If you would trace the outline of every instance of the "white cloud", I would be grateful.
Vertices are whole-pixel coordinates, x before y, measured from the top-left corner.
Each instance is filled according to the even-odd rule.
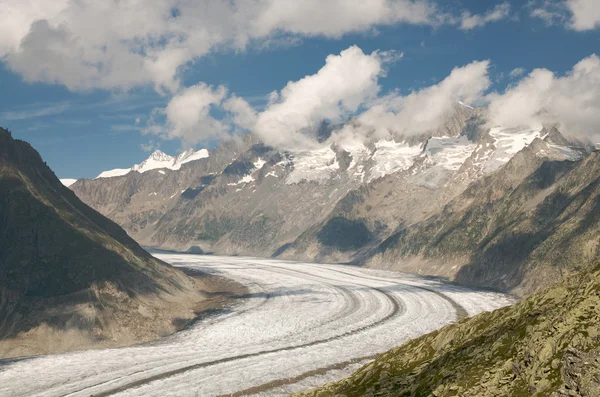
[[[227,94],[227,90],[222,86],[212,87],[203,83],[199,83],[184,90],[173,97],[164,109],[155,109],[155,115],[163,115],[165,119],[165,127],[152,119],[143,132],[159,135],[164,138],[171,139],[180,139],[189,144],[194,144],[204,139],[219,138],[229,131],[228,125],[222,121],[215,118],[211,115],[211,110],[222,103]]]
[[[263,1],[255,18],[252,18],[250,25],[255,35],[259,37],[269,35],[272,31],[282,30],[287,32],[311,36],[322,35],[329,37],[339,37],[351,31],[367,31],[375,25],[382,25],[402,22],[414,24],[434,25],[442,22],[445,16],[438,12],[437,8],[429,1],[398,0],[394,1],[386,0],[357,1],[339,0],[305,0],[301,1],[293,0],[270,0]]]
[[[485,92],[491,84],[488,73],[489,61],[482,61],[472,63],[462,67],[454,68],[448,77],[439,83],[403,96],[397,93],[391,94],[376,101],[374,105],[358,117],[355,124],[352,128],[359,131],[360,135],[372,134],[380,138],[392,136],[402,136],[415,135],[429,132],[439,127],[458,101],[469,104],[476,103],[482,100]]]
[[[157,112],[165,115],[167,127],[162,129],[157,122],[151,122],[146,131],[173,138],[182,137],[189,143],[195,143],[208,137],[213,138],[232,133],[236,127],[255,133],[266,144],[285,149],[306,149],[318,146],[315,134],[323,120],[338,122],[354,117],[333,139],[340,140],[348,139],[365,141],[373,136],[382,137],[415,135],[430,132],[442,124],[459,101],[472,104],[481,102],[490,84],[488,72],[489,61],[474,62],[465,66],[455,68],[442,82],[403,96],[396,92],[383,97],[378,97],[380,87],[377,80],[385,75],[385,64],[401,58],[402,54],[391,52],[376,52],[366,55],[359,47],[353,46],[336,55],[329,55],[323,67],[316,73],[287,84],[281,91],[271,93],[269,102],[264,111],[258,112],[243,99],[234,95],[226,98],[226,91],[223,87],[213,88],[201,83],[175,96],[165,109],[161,109]],[[220,106],[225,113],[221,120],[214,119],[209,112],[211,106]]]
[[[61,84],[73,91],[99,89],[121,90],[152,83],[159,91],[176,92],[180,87],[180,72],[191,62],[217,49],[245,50],[250,43],[259,49],[277,43],[296,43],[302,36],[322,36],[336,38],[350,32],[367,31],[375,26],[402,23],[437,25],[450,20],[428,0],[372,0],[368,2],[340,0],[238,0],[222,1],[200,0],[131,0],[109,1],[84,0],[74,1],[0,0],[0,57],[9,67],[29,82],[43,82]]]
[[[507,125],[530,125],[537,124],[547,121],[557,121],[561,123],[562,129],[566,134],[600,138],[600,57],[593,55],[576,64],[570,72],[564,76],[558,76],[546,69],[536,69],[515,85],[510,87],[503,94],[493,93],[488,96],[490,113],[493,123]]]
[[[484,14],[472,14],[468,11],[464,11],[460,19],[460,28],[463,30],[471,30],[475,28],[481,27],[489,23],[499,21],[509,17],[511,7],[509,3],[505,2],[500,4],[499,4]]]
[[[402,54],[391,51],[366,54],[358,47],[352,46],[337,55],[330,55],[326,58],[325,65],[313,75],[309,75],[297,81],[290,82],[279,92],[275,91],[270,94],[268,103],[263,111],[258,112],[244,99],[235,95],[228,96],[225,87],[214,88],[201,83],[187,89],[174,96],[165,108],[155,109],[154,115],[143,131],[169,138],[182,138],[188,143],[194,143],[207,138],[217,138],[234,132],[236,128],[253,132],[267,144],[286,149],[311,147],[317,144],[314,134],[323,120],[340,121],[356,113],[363,105],[376,99],[379,89],[378,78],[385,75],[384,65],[401,59]],[[216,119],[210,113],[211,108],[220,108],[224,113],[223,117]],[[164,124],[159,123],[158,116],[165,116]]]
[[[532,9],[530,15],[544,20],[548,25],[557,24],[564,24],[569,28],[578,31],[592,30],[600,26],[600,1],[596,0],[547,0],[539,1],[531,0],[527,5]]]
[[[566,12],[566,8],[564,7],[564,3],[560,3],[553,0],[546,0],[542,3],[537,3],[533,0],[532,0],[526,5],[531,8],[530,17],[542,19],[547,25],[551,25],[563,23],[567,20]]]
[[[593,29],[600,26],[600,1],[596,0],[567,0],[567,6],[572,13],[571,27],[576,30],[580,31]]]
[[[39,105],[35,104],[28,106],[24,109],[13,111],[7,111],[0,113],[0,120],[7,120],[11,121],[29,119],[60,114],[68,110],[72,107],[72,104],[68,102],[62,102],[55,104],[43,104]]]
[[[157,143],[152,140],[151,140],[146,144],[140,144],[140,149],[144,151],[145,152],[152,152],[160,148],[160,143]]]
[[[314,142],[313,135],[320,122],[325,119],[337,121],[354,113],[367,101],[375,98],[379,90],[378,78],[383,72],[381,55],[376,52],[369,55],[364,54],[360,48],[353,46],[336,55],[328,56],[325,64],[316,74],[307,76],[297,82],[289,82],[278,95],[272,94],[271,101],[266,110],[258,115],[254,130],[266,143],[281,147],[292,147],[309,145]],[[384,58],[388,60],[392,53],[385,53]]]
[[[512,78],[517,78],[522,76],[526,71],[525,69],[521,67],[517,67],[510,72],[509,75]]]
[[[230,113],[233,124],[245,130],[251,130],[254,126],[256,122],[257,114],[255,110],[250,105],[246,100],[235,95],[233,95],[223,103],[223,108]]]

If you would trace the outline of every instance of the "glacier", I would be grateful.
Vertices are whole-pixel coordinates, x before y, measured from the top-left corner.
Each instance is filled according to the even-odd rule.
[[[361,362],[367,362],[375,354],[383,352],[406,341],[457,320],[459,311],[471,315],[505,306],[514,302],[511,297],[493,292],[475,290],[440,281],[407,274],[339,265],[317,264],[239,257],[225,257],[162,253],[156,257],[173,264],[231,278],[248,286],[249,292],[238,304],[199,322],[187,329],[156,342],[125,348],[83,351],[0,361],[0,396],[88,396],[92,395],[145,396],[215,396],[257,388],[265,395],[289,392],[347,376]],[[346,361],[353,364],[330,370],[326,368]],[[320,375],[302,376],[317,369],[324,369]],[[279,383],[277,390],[270,390],[268,384],[275,381]],[[298,383],[286,379],[301,379]]]

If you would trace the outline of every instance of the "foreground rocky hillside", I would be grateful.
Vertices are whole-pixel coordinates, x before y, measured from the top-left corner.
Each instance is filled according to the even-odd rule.
[[[357,371],[348,378],[320,389],[297,395],[318,397],[333,396],[479,396],[600,396],[600,330],[597,319],[600,315],[600,263],[596,263],[515,305],[466,319],[414,340],[379,356],[376,360]]]
[[[73,192],[63,186],[34,149],[26,142],[14,140],[8,131],[0,128],[0,357],[26,355],[102,346],[112,346],[143,342],[174,331],[195,318],[204,298],[200,291],[202,284],[148,254],[117,225],[80,201]]]

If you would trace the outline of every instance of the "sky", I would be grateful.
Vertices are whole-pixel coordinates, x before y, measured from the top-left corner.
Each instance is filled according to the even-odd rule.
[[[481,1],[477,0],[233,0],[229,1],[195,0],[0,0],[0,125],[33,145],[60,178],[93,178],[106,169],[131,167],[157,149],[172,155],[189,148],[213,147],[228,137],[252,131],[270,145],[289,150],[316,147],[315,131],[323,120],[342,122],[351,118],[356,120],[332,137],[346,143],[416,134],[435,128],[456,101],[490,108],[490,123],[519,125],[541,122],[541,112],[561,124],[563,132],[600,141],[600,59],[595,54],[600,53],[600,0]]]

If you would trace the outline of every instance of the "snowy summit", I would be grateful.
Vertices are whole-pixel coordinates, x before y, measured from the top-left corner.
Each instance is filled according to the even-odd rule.
[[[107,178],[125,175],[132,171],[136,171],[142,173],[152,170],[159,169],[179,170],[183,164],[209,157],[209,153],[207,149],[203,149],[196,151],[194,149],[190,149],[175,157],[168,155],[161,151],[157,150],[151,154],[149,158],[140,163],[133,166],[127,169],[116,169],[105,171],[98,175],[95,179],[102,178]]]

